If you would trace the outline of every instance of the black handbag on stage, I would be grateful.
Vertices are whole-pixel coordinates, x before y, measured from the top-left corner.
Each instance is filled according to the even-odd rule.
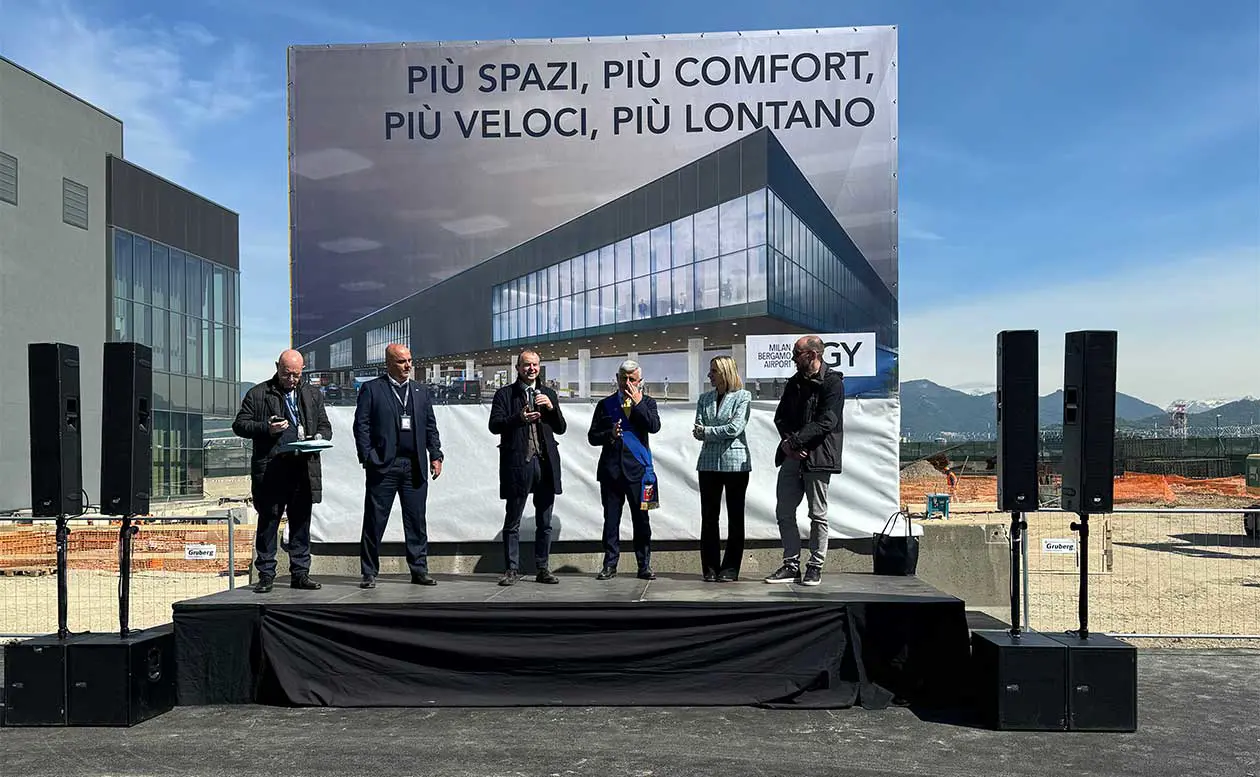
[[[901,510],[891,515],[881,531],[873,535],[873,556],[874,574],[879,575],[907,576],[915,574],[919,555],[919,539],[913,536],[910,516]],[[889,528],[899,516],[904,516],[906,526],[905,535],[888,534]]]

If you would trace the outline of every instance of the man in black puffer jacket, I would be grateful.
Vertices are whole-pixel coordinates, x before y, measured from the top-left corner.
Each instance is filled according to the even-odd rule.
[[[792,358],[798,370],[784,388],[774,419],[782,441],[774,457],[779,470],[776,491],[776,516],[784,549],[784,564],[764,580],[768,583],[795,582],[808,586],[819,585],[828,545],[827,498],[831,474],[841,472],[844,392],[843,374],[825,368],[822,362],[824,345],[820,337],[809,335],[796,340]],[[801,537],[795,513],[803,498],[807,501],[810,524],[810,557],[803,575],[800,570]]]
[[[246,394],[232,428],[236,436],[253,440],[251,463],[251,490],[254,506],[259,515],[255,546],[256,551],[255,566],[260,576],[254,592],[265,593],[272,591],[276,568],[277,534],[281,516],[287,512],[289,524],[290,586],[295,589],[316,590],[322,586],[310,578],[310,524],[313,505],[322,499],[322,475],[319,453],[277,452],[280,446],[300,439],[331,440],[332,430],[319,388],[300,382],[305,362],[297,350],[286,350],[280,355],[272,378],[251,388]]]

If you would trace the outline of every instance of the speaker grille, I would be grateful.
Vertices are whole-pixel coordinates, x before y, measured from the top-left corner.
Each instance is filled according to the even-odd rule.
[[[1039,505],[1037,481],[1038,437],[1038,332],[1034,330],[999,331],[997,341],[997,400],[996,417],[997,439],[997,489],[999,510],[1017,512],[1036,511]]]
[[[131,342],[105,343],[103,371],[104,395],[102,428],[101,513],[109,515],[140,515],[148,513],[152,478],[152,371],[151,350],[149,346]]]

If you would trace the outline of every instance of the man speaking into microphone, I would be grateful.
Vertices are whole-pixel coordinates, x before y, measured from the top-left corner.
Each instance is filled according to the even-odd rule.
[[[499,582],[500,586],[511,586],[520,580],[519,536],[520,524],[527,500],[532,493],[535,513],[534,551],[537,583],[556,584],[560,580],[549,570],[549,552],[552,534],[552,513],[556,495],[562,492],[560,459],[555,436],[564,434],[567,427],[555,391],[539,384],[540,356],[531,349],[519,353],[516,365],[518,380],[496,391],[492,403],[489,421],[489,432],[500,435],[499,456],[500,498],[506,500],[503,539],[505,570]]]
[[[596,468],[604,514],[603,541],[605,552],[603,567],[597,575],[597,580],[608,580],[616,575],[619,558],[619,529],[623,505],[628,503],[632,519],[634,548],[638,567],[637,578],[650,580],[656,577],[650,566],[650,548],[651,530],[647,511],[659,505],[658,486],[649,445],[649,435],[660,431],[660,420],[655,400],[642,392],[642,368],[633,360],[625,360],[617,373],[618,390],[597,404],[588,433],[588,443],[603,448]]]

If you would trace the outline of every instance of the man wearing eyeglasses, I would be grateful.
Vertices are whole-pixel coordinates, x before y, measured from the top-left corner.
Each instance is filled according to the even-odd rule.
[[[792,353],[797,372],[787,381],[773,420],[782,440],[774,456],[779,470],[776,491],[776,516],[784,551],[782,567],[764,579],[766,583],[797,583],[807,586],[819,585],[828,545],[827,498],[831,475],[841,473],[844,392],[843,373],[826,369],[822,361],[824,345],[820,337],[809,335],[797,339]],[[802,500],[806,500],[810,522],[809,559],[803,574],[800,569],[801,539],[797,518],[797,510]]]
[[[276,364],[276,373],[268,381],[255,385],[246,393],[232,428],[235,435],[254,441],[251,462],[251,489],[253,504],[259,515],[255,544],[256,553],[255,564],[259,577],[254,592],[262,594],[272,591],[276,569],[277,535],[281,516],[287,513],[289,528],[290,587],[302,590],[318,590],[322,586],[310,578],[310,524],[313,504],[322,501],[322,474],[319,452],[281,452],[281,446],[300,440],[331,440],[332,431],[321,393],[316,387],[301,382],[305,362],[298,350],[283,351]]]

